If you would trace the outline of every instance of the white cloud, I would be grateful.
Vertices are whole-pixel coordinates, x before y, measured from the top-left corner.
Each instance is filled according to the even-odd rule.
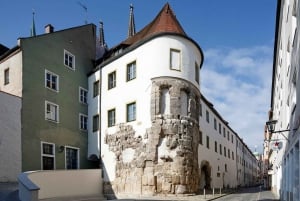
[[[203,94],[209,101],[213,103],[216,109],[229,124],[233,130],[235,130],[252,151],[257,145],[258,151],[262,151],[263,138],[264,132],[264,125],[267,119],[267,115],[270,105],[271,81],[273,47],[269,46],[257,46],[255,47],[243,48],[237,49],[229,48],[209,49],[204,52],[205,61],[201,71],[201,90]]]

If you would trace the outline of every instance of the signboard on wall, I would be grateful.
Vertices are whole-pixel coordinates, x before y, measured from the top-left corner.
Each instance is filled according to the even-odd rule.
[[[271,143],[270,141],[270,146],[273,151],[277,151],[281,149],[282,147],[283,146],[281,141],[272,141]]]

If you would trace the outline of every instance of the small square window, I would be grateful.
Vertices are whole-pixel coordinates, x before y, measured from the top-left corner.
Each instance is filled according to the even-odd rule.
[[[93,88],[93,97],[95,97],[99,95],[99,91],[100,85],[99,80],[95,82],[94,81]]]
[[[135,102],[133,103],[127,104],[127,122],[134,121],[136,120],[136,104]]]
[[[9,83],[9,68],[8,68],[4,70],[4,85],[10,84]]]
[[[64,51],[64,62],[65,66],[66,66],[72,69],[73,70],[75,70],[75,56],[69,52],[65,50]]]
[[[79,87],[79,101],[82,103],[87,104],[87,97],[88,91],[85,89],[81,87]]]
[[[46,101],[45,104],[45,116],[46,120],[54,121],[55,122],[59,122],[59,106],[53,103]]]
[[[135,61],[127,65],[127,81],[128,81],[132,80],[136,78],[136,63]]]
[[[108,89],[112,89],[112,88],[116,87],[116,71],[113,72],[109,74],[108,75]]]
[[[108,111],[108,127],[116,126],[115,125],[116,121],[115,117],[116,119],[116,116],[115,109],[112,109]]]
[[[88,119],[87,115],[81,114],[79,114],[79,126],[80,130],[82,130],[86,131],[87,129]]]

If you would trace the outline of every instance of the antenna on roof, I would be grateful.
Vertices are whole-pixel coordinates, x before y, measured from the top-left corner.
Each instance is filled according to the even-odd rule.
[[[78,1],[77,3],[84,9],[86,17],[85,15],[85,24],[87,24],[87,6],[86,6],[82,3]]]

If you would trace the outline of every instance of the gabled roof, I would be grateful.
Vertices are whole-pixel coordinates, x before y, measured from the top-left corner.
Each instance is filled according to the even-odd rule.
[[[131,45],[151,35],[159,33],[174,33],[181,34],[185,36],[187,36],[184,31],[177,19],[174,13],[169,4],[170,3],[166,3],[162,9],[152,22],[150,23],[146,26],[140,31],[131,37],[130,37],[120,44]]]
[[[9,50],[10,49],[5,46],[1,44],[0,45],[0,55],[4,54],[5,52]]]

